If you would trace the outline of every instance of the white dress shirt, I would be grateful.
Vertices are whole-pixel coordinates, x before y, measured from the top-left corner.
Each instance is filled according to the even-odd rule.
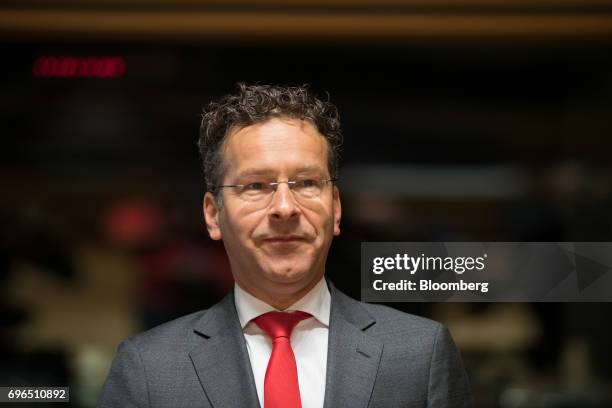
[[[314,317],[300,321],[293,330],[290,341],[296,360],[302,408],[322,408],[324,400],[331,297],[325,279],[323,278],[304,296],[284,311],[302,311],[310,314]],[[234,287],[235,303],[240,322],[246,341],[248,353],[253,373],[260,406],[264,408],[264,383],[266,370],[272,350],[272,341],[268,335],[251,320],[265,313],[278,310],[248,293],[235,283]]]

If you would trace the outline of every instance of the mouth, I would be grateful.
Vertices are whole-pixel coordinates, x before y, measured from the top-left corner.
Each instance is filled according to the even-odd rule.
[[[281,236],[274,236],[266,238],[263,241],[267,243],[290,243],[301,242],[305,241],[305,238],[300,236],[294,235],[283,235]]]

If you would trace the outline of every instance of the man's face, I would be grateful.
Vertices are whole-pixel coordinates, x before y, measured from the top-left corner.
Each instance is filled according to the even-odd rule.
[[[292,296],[314,286],[324,274],[327,255],[333,236],[338,235],[341,209],[338,189],[331,183],[324,183],[320,195],[313,198],[304,198],[291,191],[288,184],[280,184],[269,198],[255,202],[242,199],[233,188],[222,188],[222,205],[218,206],[212,194],[206,193],[204,204],[206,222],[211,239],[222,239],[229,258],[234,278],[243,289],[264,300],[276,296]],[[230,134],[225,144],[224,157],[227,168],[222,185],[304,179],[322,180],[330,178],[327,162],[328,148],[326,140],[310,122],[286,118],[279,118],[240,129]]]

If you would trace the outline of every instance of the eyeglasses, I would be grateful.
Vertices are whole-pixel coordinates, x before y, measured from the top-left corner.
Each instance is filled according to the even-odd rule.
[[[327,183],[333,183],[339,179],[336,178],[322,180],[308,179],[281,181],[269,182],[259,181],[251,182],[247,184],[223,185],[216,186],[215,190],[222,188],[233,188],[236,195],[242,200],[250,202],[258,202],[269,198],[277,189],[280,184],[287,184],[289,188],[294,194],[295,198],[313,199],[318,197]]]

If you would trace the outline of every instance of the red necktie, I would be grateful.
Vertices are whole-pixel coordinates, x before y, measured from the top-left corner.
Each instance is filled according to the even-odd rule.
[[[295,358],[290,342],[291,332],[298,322],[312,316],[308,313],[297,311],[292,313],[278,312],[268,312],[252,320],[270,336],[273,342],[273,348],[266,372],[264,386],[264,408],[301,408],[297,369]]]

